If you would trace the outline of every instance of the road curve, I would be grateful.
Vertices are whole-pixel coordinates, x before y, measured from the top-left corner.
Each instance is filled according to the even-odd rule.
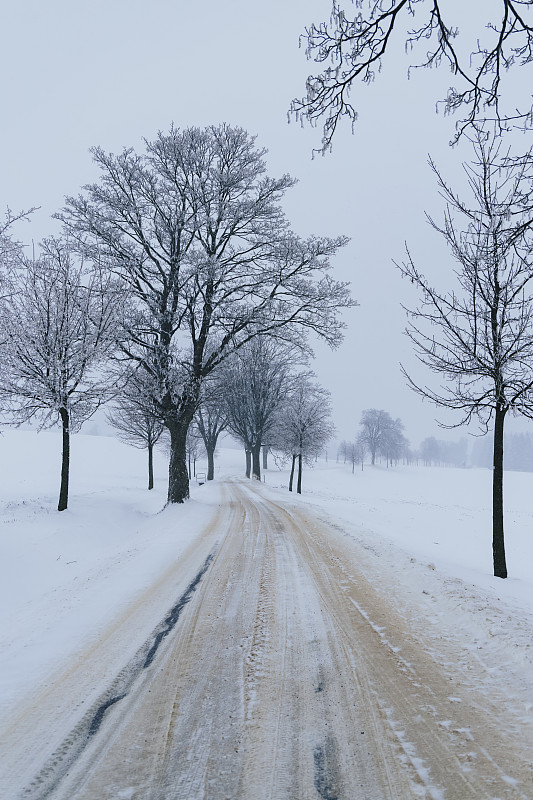
[[[27,800],[346,800],[531,800],[533,785],[529,756],[532,742],[512,726],[500,704],[477,690],[475,680],[465,687],[461,673],[455,672],[453,642],[443,641],[439,650],[425,645],[420,619],[413,626],[363,574],[355,541],[300,506],[289,510],[268,498],[260,485],[235,481],[225,486],[225,500],[200,559],[184,584],[184,590],[150,640],[90,706],[65,741],[27,783],[21,797]]]

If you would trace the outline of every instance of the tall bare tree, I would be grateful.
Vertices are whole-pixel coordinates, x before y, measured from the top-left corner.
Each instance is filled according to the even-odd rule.
[[[70,452],[70,432],[79,428],[110,395],[109,377],[103,368],[116,343],[117,326],[120,296],[109,275],[101,270],[98,264],[84,262],[74,254],[68,242],[51,238],[43,243],[41,256],[37,259],[23,259],[19,268],[11,271],[11,291],[8,297],[2,299],[0,307],[0,336],[3,346],[3,366],[0,376],[0,392],[13,418],[20,423],[36,418],[45,426],[51,426],[60,421],[62,429],[62,464],[58,511],[66,510],[68,501]]]
[[[217,394],[216,387],[221,388],[215,383],[214,390],[210,387],[203,394],[195,418],[195,424],[202,438],[208,461],[207,478],[208,481],[213,480],[215,471],[214,466],[215,461],[214,458],[217,445],[220,434],[227,428],[227,420],[223,410],[220,398]]]
[[[447,243],[455,268],[444,291],[437,290],[415,265],[411,255],[399,269],[417,286],[422,298],[420,306],[408,312],[408,334],[419,360],[444,380],[439,388],[431,389],[405,373],[412,389],[438,405],[459,411],[461,415],[460,425],[477,418],[486,431],[492,424],[494,435],[493,468],[493,552],[494,576],[507,578],[503,518],[503,465],[504,423],[508,412],[533,418],[533,237],[528,160],[514,161],[501,152],[501,145],[479,133],[473,142],[474,158],[472,163],[464,165],[468,178],[471,198],[467,203],[456,194],[433,165],[440,190],[448,203],[442,224],[429,220]]]
[[[228,361],[220,372],[220,403],[230,431],[244,446],[246,457],[246,476],[261,479],[260,455],[262,445],[272,433],[277,422],[277,414],[287,394],[291,391],[293,378],[291,371],[293,358],[287,347],[270,338],[264,336],[256,337],[246,345]]]
[[[420,453],[425,465],[430,467],[432,463],[436,464],[440,463],[441,457],[441,449],[440,444],[434,436],[425,438],[421,443],[420,448]]]
[[[459,4],[442,0],[359,0],[346,11],[340,0],[334,0],[329,21],[308,26],[302,38],[306,43],[307,57],[324,66],[322,71],[307,78],[305,98],[292,101],[292,113],[313,123],[325,117],[322,144],[324,149],[329,148],[341,117],[347,117],[354,125],[358,114],[349,97],[356,82],[371,84],[386,62],[386,56],[396,38],[403,38],[408,52],[421,51],[412,67],[438,67],[443,63],[449,68],[457,83],[449,88],[447,96],[442,101],[446,112],[465,113],[457,125],[457,138],[467,128],[483,118],[493,118],[501,130],[511,119],[531,126],[532,110],[530,92],[525,99],[526,106],[517,112],[514,105],[502,106],[501,96],[502,80],[507,70],[533,62],[533,39],[532,0],[498,0],[486,6],[480,19],[478,35],[469,54],[458,38],[462,23],[468,24],[472,17],[471,3]]]
[[[147,377],[144,372],[137,371],[130,376],[121,392],[114,400],[112,409],[107,413],[107,419],[117,432],[118,438],[134,447],[147,450],[148,464],[148,490],[152,490],[154,486],[154,475],[153,460],[154,448],[164,432],[164,426],[153,403],[151,387],[147,383]]]
[[[398,463],[401,458],[407,455],[409,448],[409,443],[403,433],[404,426],[400,418],[395,418],[391,426],[388,427],[380,445],[380,452],[387,462],[387,466]]]
[[[203,438],[198,430],[197,425],[193,422],[188,429],[186,443],[186,448],[188,467],[188,475],[189,479],[196,477],[196,464],[199,457],[203,453],[204,447]]]
[[[274,447],[280,450],[291,458],[291,469],[289,481],[289,491],[293,490],[294,475],[296,463],[298,464],[297,485],[297,493],[301,494],[302,484],[303,463],[309,461],[323,451],[325,445],[333,435],[334,429],[331,420],[331,410],[328,391],[324,389],[315,382],[311,374],[307,373],[295,376],[294,387],[287,397],[278,415],[275,431]]]
[[[256,150],[254,138],[241,129],[225,125],[204,129],[192,128],[181,131],[175,128],[146,144],[146,152],[140,155],[130,149],[117,156],[95,149],[92,154],[101,172],[101,182],[86,186],[82,195],[68,199],[60,217],[71,234],[77,237],[83,252],[97,254],[121,277],[131,295],[134,308],[123,342],[123,352],[150,374],[157,389],[153,395],[171,439],[168,502],[182,502],[189,496],[186,457],[186,434],[199,402],[202,382],[226,357],[257,335],[268,333],[297,339],[312,330],[334,347],[343,338],[339,312],[352,304],[346,284],[334,281],[328,273],[329,259],[348,240],[313,237],[304,241],[291,233],[280,206],[281,197],[294,182],[287,174],[276,180],[265,176],[264,150]]]
[[[392,451],[396,451],[403,437],[402,435],[403,425],[399,419],[393,419],[388,412],[378,409],[368,409],[362,412],[360,424],[362,429],[357,440],[370,452],[372,465],[375,464],[376,456],[380,454],[388,458]]]

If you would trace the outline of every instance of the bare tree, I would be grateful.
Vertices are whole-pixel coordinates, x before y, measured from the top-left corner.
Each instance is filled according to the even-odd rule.
[[[501,146],[480,133],[474,141],[474,163],[465,166],[472,198],[466,203],[448,186],[433,164],[439,187],[448,204],[442,225],[429,220],[446,241],[455,264],[455,288],[445,291],[436,290],[415,265],[410,255],[400,269],[418,288],[422,297],[421,305],[408,313],[410,321],[407,330],[419,360],[443,379],[444,385],[435,390],[419,383],[405,373],[410,385],[416,392],[441,406],[459,411],[462,416],[459,425],[478,419],[486,431],[493,423],[494,437],[493,466],[493,549],[494,575],[503,578],[507,576],[503,521],[503,463],[504,423],[508,412],[533,417],[533,220],[528,201],[530,187],[526,161],[515,162],[500,153]]]
[[[388,453],[391,448],[395,448],[402,437],[403,425],[399,419],[394,420],[389,413],[383,410],[373,409],[368,409],[362,412],[360,424],[363,428],[358,438],[360,443],[370,452],[371,458],[371,464],[375,465],[376,455],[381,454],[388,458]]]
[[[420,446],[420,453],[426,466],[431,466],[433,462],[436,464],[440,463],[441,455],[441,449],[440,444],[434,436],[428,437],[423,440]]]
[[[343,440],[340,444],[338,451],[338,455],[343,455],[345,465],[348,460],[352,466],[352,475],[355,471],[355,464],[360,463],[363,470],[363,462],[365,449],[361,442],[359,436],[356,441],[351,441]]]
[[[363,432],[359,432],[355,440],[355,450],[358,455],[361,466],[361,471],[365,470],[364,469],[364,461],[368,448],[368,446],[365,438]]]
[[[187,433],[186,446],[188,469],[188,478],[196,477],[196,463],[203,450],[203,439],[196,425],[194,423],[189,426]]]
[[[205,391],[205,385],[202,397],[195,418],[195,424],[202,438],[208,461],[207,478],[208,481],[214,479],[214,458],[219,436],[227,427],[227,421],[221,405],[217,390],[218,384],[212,384],[207,387],[207,391]]]
[[[260,456],[262,444],[272,433],[277,422],[277,413],[292,385],[291,369],[293,358],[287,347],[272,339],[263,336],[254,338],[229,360],[220,371],[220,402],[229,430],[244,445],[246,456],[246,476],[261,480]]]
[[[350,442],[346,440],[342,440],[338,446],[337,455],[337,463],[339,458],[339,454],[343,459],[344,465],[348,459],[349,454],[350,450]]]
[[[358,113],[349,98],[355,82],[372,83],[379,72],[396,36],[405,37],[405,50],[414,51],[420,46],[420,57],[410,68],[437,67],[445,63],[459,83],[449,88],[447,96],[442,101],[446,112],[464,111],[465,115],[457,124],[457,139],[467,127],[486,117],[493,118],[501,130],[510,120],[519,120],[528,127],[532,121],[531,101],[528,95],[528,106],[520,111],[513,109],[502,110],[501,85],[504,73],[514,67],[530,64],[533,60],[533,29],[530,15],[532,0],[498,0],[479,22],[480,32],[471,53],[465,53],[458,39],[460,23],[468,20],[472,13],[469,3],[458,5],[445,0],[358,0],[351,13],[345,11],[338,0],[334,0],[329,21],[307,27],[303,36],[308,58],[324,66],[321,73],[307,78],[305,98],[292,101],[292,113],[313,123],[325,116],[322,144],[324,150],[330,146],[340,119],[346,116],[354,125]],[[363,13],[363,5],[369,10]]]
[[[322,451],[334,432],[331,420],[331,411],[329,399],[329,392],[313,381],[309,372],[296,377],[295,386],[288,396],[279,413],[275,431],[275,446],[291,458],[291,468],[288,491],[293,491],[293,484],[295,467],[298,462],[297,493],[301,494],[303,462],[308,462]]]
[[[146,375],[138,371],[131,375],[124,388],[114,400],[113,408],[107,414],[107,419],[117,432],[118,438],[134,447],[147,450],[148,462],[148,490],[152,490],[154,485],[153,455],[155,446],[160,439],[165,429],[152,400],[152,392],[146,384]]]
[[[393,420],[391,425],[389,425],[385,431],[380,444],[379,449],[380,454],[386,459],[388,466],[398,462],[407,452],[409,448],[409,442],[403,434],[404,426],[400,419],[398,418]]]
[[[86,263],[75,256],[67,242],[50,238],[43,243],[41,257],[36,260],[24,260],[19,270],[12,270],[11,277],[12,294],[2,300],[0,310],[0,334],[3,345],[3,367],[0,380],[0,391],[14,420],[19,424],[37,417],[45,427],[61,422],[63,448],[58,511],[67,509],[70,454],[70,431],[78,429],[109,396],[109,379],[102,367],[116,343],[117,314],[120,306],[113,283],[97,264]]]
[[[98,253],[122,278],[134,302],[134,311],[124,339],[123,351],[151,375],[157,388],[154,398],[171,439],[168,502],[182,502],[189,496],[186,460],[186,434],[199,402],[202,381],[229,355],[255,336],[265,334],[290,337],[302,344],[304,332],[313,331],[335,347],[343,335],[338,312],[352,304],[346,284],[334,281],[328,273],[329,259],[348,239],[313,238],[302,240],[290,232],[280,206],[281,197],[294,182],[287,174],[278,179],[265,177],[264,150],[255,149],[255,139],[241,129],[225,125],[204,129],[192,128],[181,131],[174,128],[146,144],[146,154],[139,155],[130,149],[117,156],[95,149],[92,154],[102,174],[100,182],[86,187],[84,195],[69,199],[60,217],[85,253]]]

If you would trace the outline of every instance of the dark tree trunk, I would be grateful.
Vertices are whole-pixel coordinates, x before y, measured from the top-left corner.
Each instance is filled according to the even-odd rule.
[[[302,455],[301,451],[298,455],[298,471],[297,490],[297,494],[301,494],[302,472]]]
[[[288,487],[290,492],[294,491],[293,490],[293,483],[295,467],[295,464],[297,456],[294,453],[292,456],[291,472],[290,473],[289,485]]]
[[[208,464],[207,476],[207,480],[209,481],[214,479],[214,459],[215,447],[207,446],[206,449]]]
[[[66,510],[68,505],[69,479],[70,449],[70,423],[68,410],[62,407],[59,411],[62,425],[62,453],[61,476],[61,480],[58,507],[58,511]]]
[[[262,465],[264,471],[268,469],[268,448],[267,446],[263,446],[263,451],[262,449],[263,457],[263,461]]]
[[[504,423],[506,411],[497,404],[495,412],[494,437],[493,480],[493,552],[494,577],[507,578],[507,571],[505,553],[503,518],[503,463],[504,441]]]
[[[170,433],[171,445],[170,450],[169,473],[169,481],[167,503],[182,503],[189,498],[189,479],[187,465],[187,459],[186,440],[189,423],[185,420],[173,420],[170,424],[166,423]]]
[[[153,459],[153,443],[150,441],[148,444],[148,490],[152,490],[154,485]]]
[[[261,444],[252,447],[252,478],[261,481],[261,469],[260,462],[261,448]]]
[[[251,453],[250,449],[246,448],[245,450],[246,462],[246,478],[250,478],[251,472]]]

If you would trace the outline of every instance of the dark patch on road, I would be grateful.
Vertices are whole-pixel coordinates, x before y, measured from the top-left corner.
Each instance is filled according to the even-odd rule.
[[[93,718],[88,733],[88,738],[96,734],[102,722],[104,715],[108,708],[123,699],[127,695],[122,693],[122,695],[111,698],[100,705]]]
[[[316,789],[319,795],[322,800],[339,800],[338,790],[336,785],[335,776],[335,745],[333,739],[328,737],[324,745],[317,746],[314,751],[314,764],[315,768],[314,783]]]
[[[162,641],[171,631],[178,621],[181,613],[186,604],[190,601],[193,594],[213,559],[213,554],[209,554],[203,566],[189,586],[165,619],[164,622],[165,628],[156,634],[154,642],[147,655],[143,667],[144,670],[151,664]]]
[[[107,690],[99,698],[55,751],[23,792],[22,796],[28,800],[45,800],[51,796],[67,773],[72,767],[101,728],[104,717],[109,708],[125,698],[138,677],[153,661],[160,644],[175,626],[185,605],[190,602],[193,594],[214,558],[214,553],[210,553],[206,559],[201,569],[162,622],[157,627],[147,641],[117,676]]]

